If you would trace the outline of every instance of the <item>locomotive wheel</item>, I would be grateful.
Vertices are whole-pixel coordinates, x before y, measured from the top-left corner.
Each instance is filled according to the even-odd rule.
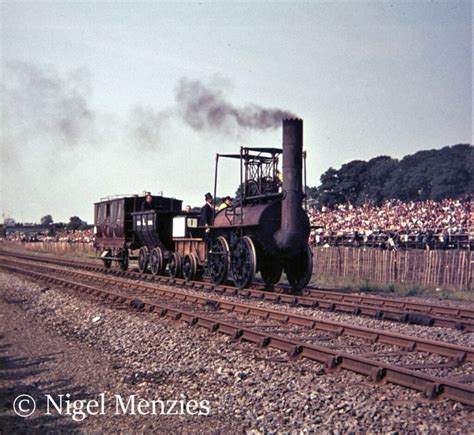
[[[229,260],[229,246],[227,241],[224,237],[220,236],[212,243],[211,248],[208,253],[208,272],[212,283],[219,285],[223,283],[227,279]]]
[[[141,247],[139,251],[138,260],[138,264],[139,270],[142,274],[146,272],[148,268],[149,258],[149,252],[147,247]]]
[[[197,264],[197,259],[195,254],[194,253],[190,253],[185,256],[183,260],[182,266],[182,270],[183,276],[187,281],[192,280],[196,278],[197,270],[198,269]]]
[[[150,269],[152,274],[155,275],[160,275],[163,273],[164,267],[164,259],[163,252],[161,248],[157,247],[152,250],[150,257]]]
[[[285,273],[288,280],[294,291],[297,292],[304,288],[308,283],[310,279],[312,274],[313,264],[313,255],[308,245],[306,250],[289,260],[285,266]]]
[[[129,259],[128,250],[126,249],[120,249],[118,253],[119,260],[118,260],[120,268],[123,271],[127,271],[129,264]]]
[[[279,261],[274,257],[269,256],[265,256],[260,267],[260,272],[263,280],[268,287],[273,287],[277,283],[278,283],[280,279],[282,274],[283,268]]]
[[[182,263],[182,258],[180,254],[175,252],[172,252],[169,260],[168,267],[170,276],[174,278],[178,277],[181,275]]]
[[[236,245],[231,254],[231,268],[234,281],[237,287],[244,288],[250,285],[256,272],[256,254],[255,247],[250,237],[244,236]]]

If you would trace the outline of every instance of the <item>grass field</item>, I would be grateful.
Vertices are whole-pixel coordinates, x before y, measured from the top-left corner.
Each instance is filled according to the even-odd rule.
[[[418,283],[391,282],[383,284],[369,281],[369,280],[348,277],[332,276],[317,276],[313,275],[310,284],[317,287],[335,289],[342,289],[347,291],[356,292],[390,294],[401,296],[418,296],[435,298],[441,300],[450,299],[470,301],[474,301],[474,291],[464,291],[451,287],[436,287],[424,286]]]

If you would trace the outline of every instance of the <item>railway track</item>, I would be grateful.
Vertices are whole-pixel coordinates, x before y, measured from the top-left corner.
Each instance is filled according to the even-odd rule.
[[[210,331],[223,333],[235,339],[248,341],[262,347],[270,347],[284,351],[294,358],[308,358],[324,364],[327,370],[347,369],[367,376],[374,383],[389,382],[422,391],[426,398],[434,399],[444,397],[473,406],[474,388],[464,383],[473,381],[474,348],[466,347],[378,330],[329,321],[322,321],[313,317],[260,307],[255,305],[210,297],[187,290],[180,290],[155,283],[145,282],[58,265],[41,264],[15,258],[4,259],[0,264],[1,268],[52,284],[59,285],[87,294],[97,295],[111,301],[124,303],[137,309],[155,312],[160,315],[182,320],[190,324],[205,327]]]
[[[453,328],[470,332],[474,332],[474,309],[445,306],[434,304],[408,301],[400,299],[351,294],[333,291],[323,291],[310,288],[306,290],[304,295],[298,296],[285,293],[286,288],[278,287],[272,291],[264,290],[264,286],[256,284],[252,289],[241,289],[228,285],[215,285],[209,282],[197,281],[186,282],[184,279],[174,278],[167,276],[157,276],[130,271],[125,272],[117,269],[105,269],[95,262],[30,255],[17,252],[0,250],[4,255],[56,264],[69,265],[86,270],[151,282],[180,286],[186,286],[227,295],[241,297],[305,307],[364,316],[404,323]]]

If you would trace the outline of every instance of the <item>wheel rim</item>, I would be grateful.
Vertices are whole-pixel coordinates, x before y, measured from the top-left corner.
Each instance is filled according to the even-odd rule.
[[[275,258],[270,256],[265,256],[260,267],[260,272],[263,280],[267,286],[272,286],[276,284],[280,279],[282,274],[283,268],[279,261]]]
[[[197,263],[195,255],[192,253],[186,255],[183,260],[182,269],[183,275],[186,280],[191,280],[195,278],[197,269]]]
[[[305,251],[296,256],[289,260],[285,266],[285,273],[288,280],[294,291],[299,291],[305,287],[308,283],[311,278],[312,274],[313,262],[313,258],[312,253],[308,245]]]
[[[146,272],[146,271],[148,267],[149,259],[148,251],[145,247],[141,247],[143,248],[140,248],[138,259],[138,263],[139,271],[142,273]]]
[[[235,284],[240,288],[247,287],[252,282],[256,269],[256,257],[254,244],[248,236],[244,236],[236,245],[231,255],[231,261],[232,273]]]
[[[213,283],[218,285],[223,283],[227,278],[228,273],[229,257],[229,246],[226,239],[224,237],[220,236],[212,243],[211,248],[208,253],[208,271],[210,279]]]
[[[179,254],[173,252],[171,255],[169,263],[169,270],[170,276],[174,278],[180,275],[181,271],[181,258]]]
[[[129,262],[128,251],[126,250],[121,250],[119,254],[120,259],[119,262],[120,268],[122,271],[126,271],[128,268]]]
[[[160,247],[153,249],[150,256],[150,269],[152,273],[152,274],[157,275],[161,274],[163,270],[163,253]]]

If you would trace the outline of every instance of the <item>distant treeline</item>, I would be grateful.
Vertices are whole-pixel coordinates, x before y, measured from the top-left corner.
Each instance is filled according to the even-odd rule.
[[[412,155],[408,155],[400,160],[385,156],[379,156],[368,161],[354,160],[344,165],[338,170],[331,167],[320,178],[320,187],[311,187],[307,189],[308,196],[320,204],[331,207],[336,204],[349,203],[359,205],[369,201],[379,204],[385,200],[397,198],[403,201],[421,201],[430,199],[439,201],[445,198],[455,198],[474,193],[474,146],[467,144],[460,144],[436,150],[420,151]]]

